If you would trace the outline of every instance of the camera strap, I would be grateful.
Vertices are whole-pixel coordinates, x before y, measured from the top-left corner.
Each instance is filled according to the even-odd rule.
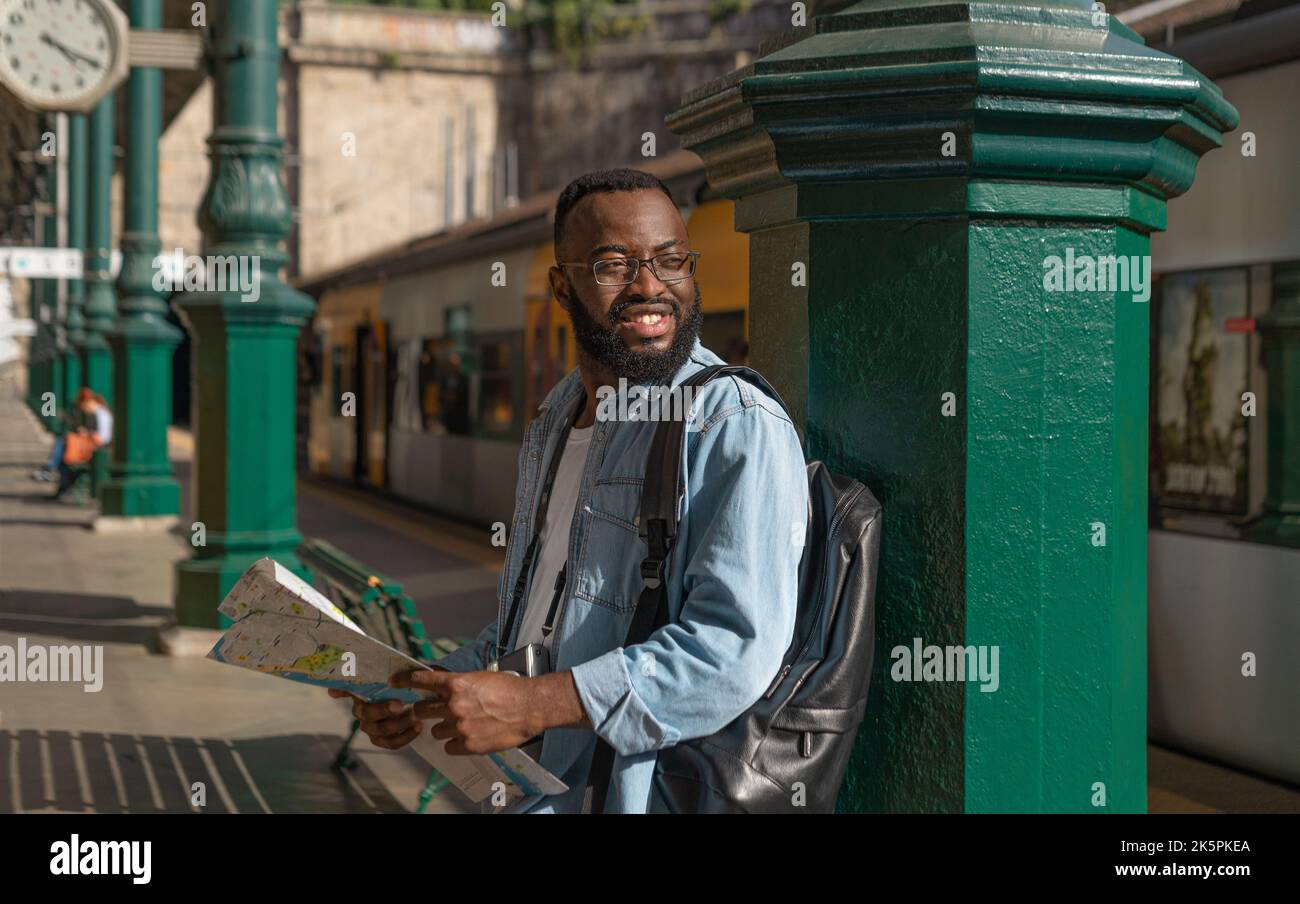
[[[543,639],[549,637],[554,628],[554,624],[566,581],[567,563],[559,570],[554,586],[554,593],[542,630]]]
[[[537,556],[541,531],[544,527],[554,482],[559,466],[567,447],[567,442],[575,418],[584,408],[586,395],[584,391],[579,393],[577,405],[568,415],[551,457],[540,493],[533,523],[533,533],[524,555],[517,578],[508,600],[507,615],[503,633],[498,637],[496,645],[498,658],[506,653],[505,644],[509,643],[527,585]],[[544,636],[550,636],[566,578],[567,564],[557,576],[554,594],[543,631]]]

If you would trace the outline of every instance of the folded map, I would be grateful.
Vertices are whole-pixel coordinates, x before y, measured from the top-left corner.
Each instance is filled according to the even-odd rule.
[[[433,695],[388,686],[389,677],[400,670],[427,669],[427,665],[366,635],[356,623],[309,584],[270,558],[262,558],[245,572],[217,608],[233,622],[207,656],[215,661],[325,688],[340,689],[368,701],[398,700],[410,704]],[[455,755],[445,752],[445,741],[433,738],[427,729],[409,746],[476,803],[503,789],[507,798],[562,793],[568,787],[518,748],[485,755]]]

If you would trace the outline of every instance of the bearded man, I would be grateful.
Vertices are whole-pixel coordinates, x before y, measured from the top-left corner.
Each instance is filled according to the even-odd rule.
[[[793,636],[802,535],[809,503],[803,455],[797,433],[778,401],[733,374],[710,381],[692,394],[684,440],[678,534],[663,568],[668,620],[642,643],[623,646],[646,577],[640,571],[648,550],[638,525],[646,463],[658,422],[598,418],[598,400],[629,386],[671,388],[720,358],[697,342],[703,315],[695,274],[699,255],[692,251],[686,227],[666,185],[645,172],[620,169],[586,174],[568,185],[557,200],[554,223],[557,263],[549,272],[551,289],[572,320],[580,365],[551,391],[527,429],[520,455],[514,513],[498,593],[499,617],[470,644],[439,661],[437,669],[395,675],[394,685],[434,692],[431,699],[407,708],[396,702],[353,704],[362,729],[378,747],[399,749],[428,728],[453,753],[489,753],[530,743],[541,764],[568,785],[567,793],[520,798],[509,807],[514,812],[591,812],[593,760],[599,741],[612,748],[613,763],[603,795],[603,812],[653,812],[662,808],[654,774],[657,750],[717,732],[754,704],[772,684]],[[543,667],[488,670],[495,660],[520,664],[519,650]]]

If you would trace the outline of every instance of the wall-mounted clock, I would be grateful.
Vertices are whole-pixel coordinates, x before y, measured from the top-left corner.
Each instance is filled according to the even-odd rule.
[[[129,20],[112,0],[0,0],[0,84],[30,109],[86,113],[125,78],[129,69],[127,54]]]

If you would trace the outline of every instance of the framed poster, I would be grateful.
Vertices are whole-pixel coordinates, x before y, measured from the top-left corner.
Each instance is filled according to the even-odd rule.
[[[1231,515],[1246,515],[1248,503],[1248,431],[1241,397],[1248,389],[1249,357],[1248,333],[1241,328],[1249,316],[1249,275],[1246,267],[1169,274],[1162,277],[1154,326],[1153,419],[1151,442],[1151,492],[1157,505],[1168,508]]]

